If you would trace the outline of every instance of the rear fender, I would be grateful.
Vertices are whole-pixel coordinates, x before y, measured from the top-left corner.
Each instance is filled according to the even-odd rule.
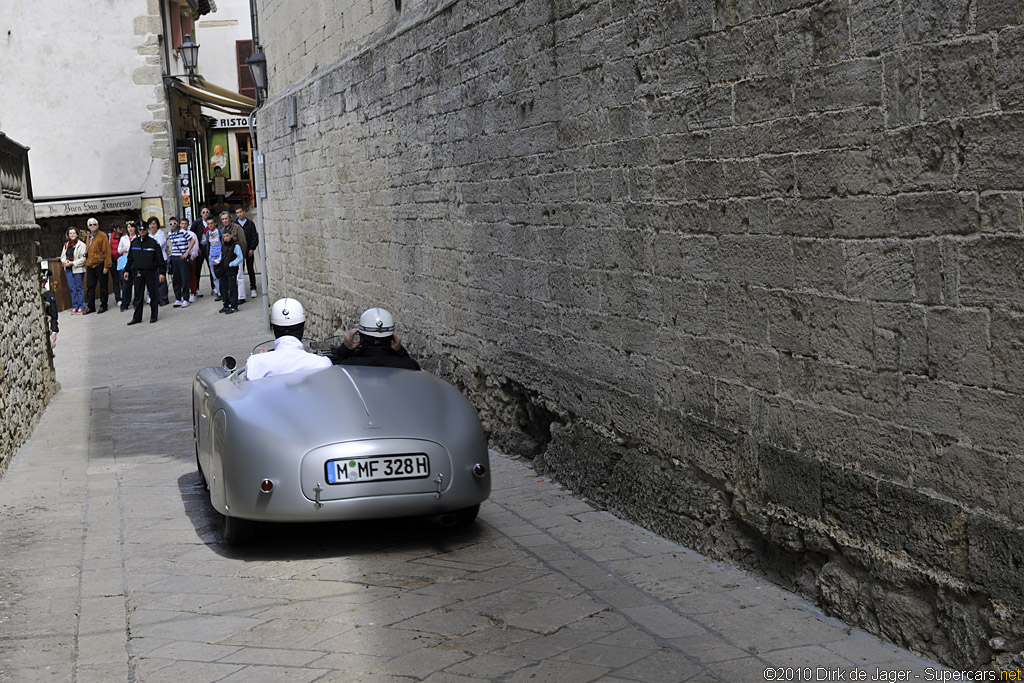
[[[227,500],[224,479],[223,459],[226,447],[227,423],[227,416],[224,410],[220,410],[213,416],[211,433],[210,468],[207,472],[207,477],[210,488],[210,497],[212,505],[221,513],[227,513],[229,504]]]

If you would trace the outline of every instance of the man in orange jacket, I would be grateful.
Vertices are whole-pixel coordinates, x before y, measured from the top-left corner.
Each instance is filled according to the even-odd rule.
[[[87,222],[89,233],[87,240],[86,273],[86,295],[87,307],[84,313],[87,314],[95,312],[102,313],[108,309],[108,274],[112,264],[109,238],[103,231],[99,230],[99,224],[96,218],[90,217]],[[97,312],[94,301],[94,292],[97,282],[99,283],[100,297],[100,306]]]

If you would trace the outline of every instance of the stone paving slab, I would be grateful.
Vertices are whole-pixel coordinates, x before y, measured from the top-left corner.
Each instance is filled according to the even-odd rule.
[[[336,524],[267,525],[255,546],[232,550],[220,543],[219,516],[210,506],[195,470],[190,419],[190,387],[194,371],[229,354],[244,359],[250,348],[267,337],[257,305],[249,304],[229,320],[214,313],[217,306],[209,296],[187,310],[163,309],[159,323],[126,328],[119,313],[62,319],[56,359],[61,389],[0,483],[0,681],[272,682],[387,681],[763,681],[766,667],[898,668],[920,672],[938,666],[825,617],[806,601],[743,571],[719,564],[593,508],[517,460],[493,453],[494,493],[471,530],[454,532],[418,519]]]

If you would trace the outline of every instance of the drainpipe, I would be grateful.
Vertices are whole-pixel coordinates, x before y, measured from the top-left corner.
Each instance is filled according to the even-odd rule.
[[[257,0],[249,0],[251,19],[251,27],[252,37],[254,45],[259,45],[258,18],[256,4]]]
[[[174,214],[177,214],[177,202],[180,192],[177,179],[178,175],[175,171],[177,167],[177,131],[175,126],[174,105],[172,90],[171,61],[170,45],[167,36],[167,22],[165,1],[161,0],[159,4],[160,14],[160,32],[158,36],[158,42],[163,52],[162,67],[162,80],[164,88],[169,133],[170,171],[173,180]],[[169,215],[165,206],[164,216]]]
[[[262,207],[267,194],[265,173],[264,158],[258,147],[258,139],[256,135],[255,120],[256,115],[263,104],[259,104],[249,115],[250,138],[253,142],[253,157],[250,161],[250,167],[256,189],[257,213],[256,227],[260,240],[259,256],[262,290],[262,300],[264,315],[265,331],[271,331],[270,319],[269,286],[266,262],[266,249]]]
[[[269,285],[266,261],[266,254],[265,231],[263,231],[263,203],[267,195],[266,185],[264,158],[259,148],[255,124],[256,115],[263,105],[260,101],[256,108],[251,111],[249,116],[250,138],[253,144],[253,157],[250,161],[251,172],[255,181],[258,181],[256,190],[257,210],[257,232],[260,237],[261,247],[259,251],[262,291],[262,300],[264,315],[264,328],[267,332],[271,330],[270,318]],[[256,4],[258,0],[249,0],[251,20],[251,30],[254,49],[260,45],[258,23],[258,17]],[[256,97],[259,98],[259,90]]]

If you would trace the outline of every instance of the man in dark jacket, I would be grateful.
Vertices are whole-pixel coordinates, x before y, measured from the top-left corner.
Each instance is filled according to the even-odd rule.
[[[241,227],[244,233],[247,248],[244,254],[245,264],[245,268],[248,274],[250,286],[250,298],[256,298],[257,294],[256,289],[256,281],[254,263],[254,257],[255,251],[259,244],[259,237],[254,222],[246,218],[246,210],[242,207],[236,207],[235,212],[236,218],[234,222]]]
[[[206,247],[203,240],[205,233],[207,219],[211,215],[209,208],[202,204],[199,213],[199,217],[191,223],[190,230],[195,234],[199,244],[199,256],[193,262],[195,280],[197,289],[196,294],[197,297],[202,297],[201,286],[201,278],[203,266],[207,261],[208,256]]]
[[[55,346],[57,335],[59,331],[58,318],[58,306],[54,295],[50,288],[51,271],[44,269],[43,274],[42,295],[45,313],[49,320],[50,342],[51,349]]]
[[[159,297],[157,282],[165,282],[166,263],[161,245],[146,230],[142,230],[131,243],[129,250],[124,278],[134,277],[134,290],[135,294],[133,319],[126,324],[131,325],[140,323],[142,319],[142,312],[147,289],[150,296],[151,315],[150,323],[155,323],[158,317]]]
[[[389,312],[380,308],[371,308],[363,313],[358,327],[348,331],[341,346],[332,348],[329,356],[334,364],[390,367],[420,370],[419,364],[412,358],[401,344],[401,340],[396,333],[393,318]],[[354,338],[357,331],[360,335],[360,342],[356,345]]]

